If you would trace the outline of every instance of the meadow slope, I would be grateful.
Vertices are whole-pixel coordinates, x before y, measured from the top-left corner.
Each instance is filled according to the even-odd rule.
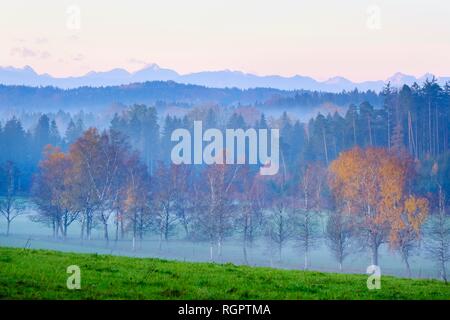
[[[143,258],[134,258],[92,254],[65,253],[53,251],[5,248],[0,249],[0,299],[7,299],[446,299],[450,299],[450,286],[438,280],[405,279],[383,275],[380,290],[368,290],[366,284],[367,276],[363,275],[326,273],[307,271],[283,270],[259,267],[236,266],[231,264],[191,263]],[[69,275],[66,271],[69,265],[78,265],[81,270],[81,290],[67,290],[66,282]]]

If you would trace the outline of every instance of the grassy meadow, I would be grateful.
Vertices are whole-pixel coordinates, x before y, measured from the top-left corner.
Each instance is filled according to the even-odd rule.
[[[0,299],[450,299],[450,285],[438,280],[410,279],[382,276],[380,290],[367,290],[367,275],[326,273],[309,271],[283,270],[261,267],[238,266],[230,264],[196,263],[171,261],[158,259],[120,257],[107,255],[68,253],[44,250],[17,249],[0,247]],[[66,285],[67,278],[71,275],[66,272],[69,265],[78,265],[81,270],[81,290],[69,290]]]

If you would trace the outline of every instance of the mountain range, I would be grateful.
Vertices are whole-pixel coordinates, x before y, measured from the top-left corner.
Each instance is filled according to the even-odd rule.
[[[353,82],[343,77],[334,77],[324,81],[319,81],[307,76],[296,75],[291,77],[285,77],[277,75],[261,76],[243,72],[226,70],[216,71],[204,71],[182,75],[171,69],[162,68],[155,64],[151,64],[135,72],[129,72],[124,69],[118,68],[103,72],[92,71],[82,76],[74,77],[54,77],[46,73],[40,75],[28,65],[22,68],[8,67],[0,67],[0,84],[9,85],[44,86],[52,86],[67,89],[88,86],[94,87],[124,85],[149,81],[166,81],[170,80],[184,84],[191,84],[217,88],[235,87],[240,89],[259,88],[272,88],[284,90],[306,90],[332,92],[350,91],[356,88],[361,91],[373,90],[379,92],[386,83],[390,82],[392,86],[399,87],[405,84],[410,85],[416,82],[421,85],[427,78],[431,79],[434,75],[428,73],[418,78],[398,72],[387,79],[361,82]],[[436,77],[438,83],[442,85],[450,81],[450,77]]]

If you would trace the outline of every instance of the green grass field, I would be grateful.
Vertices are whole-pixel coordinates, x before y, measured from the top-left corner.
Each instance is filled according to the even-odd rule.
[[[67,253],[51,251],[4,248],[0,248],[0,299],[7,299],[446,299],[450,299],[450,286],[438,280],[416,280],[382,276],[380,290],[368,290],[366,284],[367,276],[342,274],[282,270],[258,267],[237,266],[230,264],[193,263],[102,255]],[[81,270],[81,290],[67,290],[66,282],[69,275],[65,271],[69,265],[78,265]]]

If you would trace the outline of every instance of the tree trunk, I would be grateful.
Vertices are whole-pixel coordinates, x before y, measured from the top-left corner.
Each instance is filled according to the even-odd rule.
[[[404,258],[404,259],[407,271],[408,277],[411,278],[412,276],[411,270],[410,267],[409,261],[407,257]]]
[[[430,156],[432,153],[432,138],[431,117],[431,102],[429,98],[428,103],[428,125],[429,143],[429,148]]]
[[[189,238],[189,229],[188,224],[185,217],[183,215],[183,225],[186,236],[186,238]]]
[[[247,241],[248,235],[247,237],[248,232],[248,228],[247,225],[245,225],[244,230],[243,248],[244,259],[244,263],[247,264],[248,264],[247,247]]]
[[[66,212],[63,217],[61,225],[61,229],[63,238],[63,240],[66,240],[67,236],[67,232],[69,224],[69,222],[68,213]]]
[[[169,232],[169,213],[166,213],[165,218],[164,234],[164,238],[166,242],[168,240]]]
[[[246,242],[244,239],[243,250],[244,258],[244,262],[247,266],[248,264],[247,248]]]
[[[123,219],[121,219],[120,222],[120,227],[121,239],[123,240],[125,236],[125,229],[123,221]]]
[[[119,237],[119,214],[117,211],[116,215],[115,228],[115,241],[117,244]]]
[[[278,249],[279,253],[279,262],[283,261],[282,260],[282,245],[280,241]]]
[[[7,220],[7,225],[6,236],[9,236],[10,232],[10,227],[11,221],[9,220]]]
[[[443,279],[446,284],[448,280],[447,279],[446,268],[444,260],[442,260],[441,263],[441,273],[442,279]]]
[[[134,252],[136,248],[135,244],[137,231],[136,220],[137,216],[136,218],[136,212],[134,212],[133,227],[132,245],[132,249]],[[160,251],[161,249],[161,242],[160,244]]]
[[[326,139],[325,130],[323,127],[322,131],[323,137],[323,143],[325,158],[327,166],[328,166],[329,161],[328,158],[328,153]]]
[[[90,213],[87,213],[86,224],[86,232],[87,238],[90,242],[91,239],[92,227],[92,218]]]
[[[218,246],[218,256],[221,261],[222,259],[222,240],[220,237],[217,244]]]
[[[106,222],[104,222],[104,235],[107,245],[109,244],[109,238],[108,227],[108,223]]]
[[[144,227],[144,225],[143,216],[142,211],[139,216],[139,239],[141,243],[143,239]]]
[[[67,238],[68,223],[65,223],[64,226],[64,231],[63,229],[64,234],[63,235],[65,241]]]
[[[435,104],[435,111],[436,125],[435,123],[436,131],[436,148],[435,146],[436,151],[436,155],[438,155],[440,150],[439,135],[439,118],[438,113],[437,104]]]
[[[391,148],[390,139],[390,114],[389,109],[388,107],[387,114],[387,138],[388,150],[392,149]]]
[[[57,238],[56,227],[54,217],[52,220],[52,226],[53,238],[55,239]]]
[[[210,242],[210,261],[213,261],[213,244],[214,243]]]
[[[308,250],[305,250],[304,255],[304,269],[307,270],[308,268],[308,262],[309,264],[308,259],[309,261],[308,256]]]
[[[65,236],[64,238],[64,225],[62,221],[60,221],[59,226],[61,237],[64,241]]]
[[[60,224],[58,220],[55,220],[54,225],[55,223],[55,239],[59,239],[59,234]]]
[[[374,265],[378,266],[378,246],[376,244],[372,244],[372,265]]]
[[[85,217],[82,217],[81,226],[81,230],[80,237],[82,241],[84,240],[84,236],[85,222]]]
[[[90,223],[89,216],[87,216],[86,219],[86,236],[85,236],[87,240],[90,240]]]

